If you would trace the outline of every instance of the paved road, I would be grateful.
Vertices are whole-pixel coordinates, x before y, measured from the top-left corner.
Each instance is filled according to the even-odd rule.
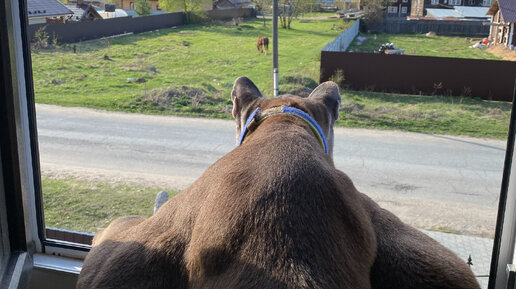
[[[488,235],[493,233],[505,151],[505,142],[472,138],[372,130],[337,128],[335,134],[334,158],[336,166],[350,176],[359,190],[371,196],[384,207],[392,211],[405,221],[421,228],[459,231],[467,234]],[[142,183],[183,190],[216,160],[234,148],[235,130],[234,121],[139,115],[98,111],[80,108],[64,108],[37,104],[38,127],[41,163],[43,175],[58,176],[70,176],[133,183]]]

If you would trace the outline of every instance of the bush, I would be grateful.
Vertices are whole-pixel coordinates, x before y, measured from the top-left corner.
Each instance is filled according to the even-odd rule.
[[[46,26],[42,26],[35,32],[34,37],[31,44],[31,48],[34,49],[38,49],[47,48],[49,45],[49,36],[47,32],[46,31]]]

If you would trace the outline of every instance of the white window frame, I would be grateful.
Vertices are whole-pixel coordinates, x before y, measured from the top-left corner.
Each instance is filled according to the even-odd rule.
[[[0,132],[0,270],[0,283],[10,289],[28,288],[30,284],[51,284],[54,289],[74,288],[76,280],[82,266],[82,261],[91,246],[46,240],[43,225],[41,194],[41,184],[39,172],[39,157],[37,141],[30,49],[27,35],[28,22],[26,1],[12,0],[0,0],[0,67],[2,75],[0,79]],[[74,257],[79,259],[71,259],[64,256]]]
[[[431,0],[431,5],[438,5],[439,4],[439,0]],[[449,0],[451,1],[453,0]]]
[[[390,14],[394,14],[398,13],[398,7],[396,6],[389,6],[388,9],[388,13]]]
[[[492,255],[488,289],[508,289],[509,273],[513,278],[515,274],[514,268],[510,271],[510,264],[516,264],[515,248],[516,234],[516,154],[515,150],[516,128],[516,99],[513,99],[513,103],[511,116],[504,167],[496,226]],[[513,94],[516,96],[516,86]]]
[[[401,13],[403,14],[407,14],[408,12],[408,7],[406,6],[402,6],[401,9]]]
[[[25,71],[28,45],[22,36],[22,31],[28,26],[25,1],[7,0],[0,0],[0,68],[2,77],[0,79],[0,131],[0,281],[2,288],[27,288],[33,268],[32,256],[35,251],[42,249],[39,240],[35,205],[36,203],[32,179],[34,175],[32,168],[30,138],[30,132],[27,120],[26,75]]]

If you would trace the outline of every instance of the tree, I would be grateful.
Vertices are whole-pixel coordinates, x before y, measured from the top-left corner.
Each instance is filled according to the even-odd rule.
[[[255,10],[261,14],[262,16],[263,21],[263,25],[264,27],[266,26],[265,15],[266,13],[271,14],[272,6],[273,3],[271,2],[274,0],[254,0],[253,2],[255,6]]]
[[[281,27],[286,29],[290,29],[290,27],[292,20],[299,16],[299,15],[309,11],[313,8],[314,0],[285,0],[284,3],[278,3],[279,16]]]
[[[134,6],[134,11],[139,15],[150,15],[151,13],[151,5],[149,1],[150,0],[136,0]]]
[[[291,0],[285,0],[283,4],[278,3],[279,16],[281,27],[285,29],[290,29],[290,25],[292,20],[298,15],[296,15],[297,9],[297,5],[295,6]]]
[[[201,14],[204,12],[203,8],[208,7],[212,5],[212,0],[159,0],[159,6],[165,10],[170,12],[181,11],[185,14],[185,19],[187,24],[191,22],[192,16]]]
[[[363,18],[362,18],[365,24],[368,25],[373,25],[381,22],[383,19],[385,13],[384,8],[388,5],[390,0],[363,0],[362,2],[363,10],[365,13]]]

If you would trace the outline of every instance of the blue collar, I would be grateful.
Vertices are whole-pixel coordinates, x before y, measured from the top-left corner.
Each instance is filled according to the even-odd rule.
[[[292,107],[284,106],[268,109],[261,113],[259,107],[254,110],[248,118],[239,138],[238,145],[241,145],[245,137],[255,130],[258,125],[262,123],[265,119],[273,115],[280,114],[290,114],[300,118],[308,123],[314,133],[323,147],[326,154],[328,154],[327,142],[323,132],[321,128],[315,120],[307,113],[299,109]]]

